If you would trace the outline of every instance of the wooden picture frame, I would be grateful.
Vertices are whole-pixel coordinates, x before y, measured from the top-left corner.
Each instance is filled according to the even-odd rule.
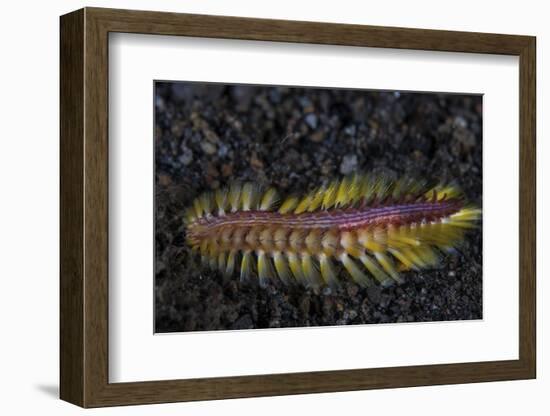
[[[60,362],[60,395],[62,399],[83,407],[92,407],[342,391],[536,378],[535,276],[536,229],[535,186],[535,54],[535,37],[306,22],[91,8],[84,8],[61,17],[61,175]],[[119,32],[198,37],[306,43],[507,55],[518,56],[520,69],[520,147],[520,194],[519,341],[519,359],[515,360],[298,373],[123,383],[109,383],[108,374],[108,67],[108,36],[109,32]]]

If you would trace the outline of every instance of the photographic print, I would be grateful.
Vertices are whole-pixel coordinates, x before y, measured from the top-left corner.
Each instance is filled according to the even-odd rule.
[[[482,95],[468,94],[394,91],[171,81],[154,82],[155,221],[155,329],[156,333],[467,320],[482,319]]]
[[[60,311],[59,398],[84,408],[499,381],[536,379],[536,38],[532,36],[202,15],[85,7],[60,18]],[[344,344],[344,354],[325,353]]]

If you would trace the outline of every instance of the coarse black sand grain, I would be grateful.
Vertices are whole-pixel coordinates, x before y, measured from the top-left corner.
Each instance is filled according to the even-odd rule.
[[[481,207],[482,183],[482,97],[477,95],[414,93],[329,89],[274,87],[171,82],[156,82],[155,90],[155,331],[162,332],[379,323],[482,319],[482,227],[469,233],[457,256],[446,256],[440,269],[402,273],[405,283],[385,288],[377,286],[363,290],[347,278],[342,279],[342,287],[335,292],[327,288],[316,294],[299,286],[289,288],[276,280],[263,290],[254,279],[244,285],[237,278],[223,279],[220,273],[204,269],[185,243],[184,209],[202,192],[226,185],[233,179],[246,180],[275,185],[282,193],[309,190],[328,180],[359,170],[396,176],[405,175],[439,181],[455,181],[462,187],[470,201]]]

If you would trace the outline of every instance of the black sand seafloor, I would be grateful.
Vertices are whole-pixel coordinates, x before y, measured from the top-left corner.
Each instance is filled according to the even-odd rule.
[[[482,183],[482,97],[475,95],[383,92],[375,91],[231,85],[158,81],[155,85],[155,271],[155,332],[216,330],[482,319],[482,227],[469,232],[457,256],[444,256],[442,268],[401,273],[406,282],[383,288],[378,285],[365,289],[356,285],[343,272],[342,287],[336,291],[326,288],[317,294],[300,286],[286,286],[276,279],[262,289],[255,279],[241,284],[237,275],[230,279],[201,267],[200,260],[185,244],[184,209],[202,192],[224,186],[233,180],[248,180],[276,186],[281,194],[307,191],[331,179],[356,171],[382,173],[394,176],[407,175],[439,181],[455,181],[462,187],[470,201],[481,207]]]

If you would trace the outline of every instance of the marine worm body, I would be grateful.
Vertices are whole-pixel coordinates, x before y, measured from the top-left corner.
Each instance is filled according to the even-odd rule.
[[[265,286],[269,280],[277,277],[287,284],[297,281],[308,287],[316,289],[324,285],[337,286],[341,277],[346,274],[361,286],[369,286],[376,282],[385,285],[401,281],[399,271],[434,267],[440,262],[440,252],[452,252],[461,242],[467,229],[475,227],[481,213],[480,209],[467,204],[459,188],[451,185],[428,186],[425,182],[403,178],[396,181],[383,177],[355,174],[322,186],[303,196],[291,195],[281,202],[275,188],[264,190],[252,183],[234,183],[228,188],[201,195],[186,212],[187,241],[194,250],[200,252],[203,262],[229,276],[239,271],[241,280],[245,280],[256,271],[261,286]]]

